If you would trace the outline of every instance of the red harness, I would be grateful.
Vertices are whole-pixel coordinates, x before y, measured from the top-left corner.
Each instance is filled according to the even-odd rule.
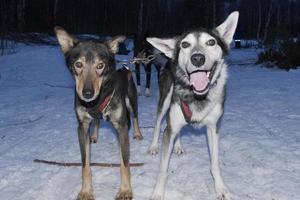
[[[185,101],[181,100],[180,105],[184,116],[187,122],[190,122],[193,114],[189,107],[189,106]]]
[[[107,96],[106,96],[102,102],[100,104],[97,110],[99,111],[97,112],[103,113],[103,112],[108,105],[111,99],[114,92],[111,93]]]
[[[113,92],[109,94],[96,106],[91,108],[87,108],[87,112],[94,118],[101,118],[104,116],[102,115],[105,110],[109,104],[113,96],[114,92],[113,90]]]

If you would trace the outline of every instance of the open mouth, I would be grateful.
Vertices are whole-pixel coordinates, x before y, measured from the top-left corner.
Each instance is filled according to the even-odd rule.
[[[209,89],[210,84],[213,76],[215,67],[211,70],[199,70],[193,71],[193,72],[189,74],[190,80],[190,84],[193,89],[194,93],[200,95],[205,94]]]

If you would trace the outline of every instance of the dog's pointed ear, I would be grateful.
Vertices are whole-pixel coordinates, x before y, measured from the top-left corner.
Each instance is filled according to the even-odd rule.
[[[107,42],[107,44],[112,53],[116,54],[117,53],[119,48],[119,44],[125,41],[126,39],[126,37],[124,36],[117,36],[113,38]]]
[[[146,40],[153,46],[166,55],[167,57],[172,58],[174,57],[174,51],[176,44],[176,39],[169,39],[151,38],[147,38]]]
[[[239,12],[237,11],[233,12],[232,12],[222,24],[217,27],[216,28],[217,31],[224,40],[228,46],[229,46],[233,39],[233,36],[235,32],[237,25],[239,16]]]
[[[59,43],[64,54],[66,54],[70,49],[74,47],[74,45],[79,41],[73,36],[72,36],[69,34],[61,27],[56,26],[54,29],[56,35]]]

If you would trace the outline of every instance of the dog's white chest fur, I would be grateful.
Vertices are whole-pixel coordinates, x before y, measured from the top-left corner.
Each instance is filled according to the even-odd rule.
[[[222,106],[224,99],[224,88],[226,84],[227,74],[227,66],[228,65],[224,64],[221,68],[222,71],[215,87],[211,88],[209,93],[207,97],[210,101],[202,108],[204,109],[199,110],[196,103],[193,103],[189,105],[191,110],[193,114],[192,115],[191,121],[194,121],[199,122],[200,125],[206,124],[205,125],[212,123],[215,123],[218,118],[222,115],[223,111],[223,106]]]
[[[220,104],[214,104],[210,103],[209,105],[205,106],[205,108],[204,109],[200,111],[196,109],[195,109],[194,105],[191,106],[191,110],[193,114],[192,113],[191,122],[197,122],[192,124],[196,126],[201,126],[211,124],[216,122],[222,114],[223,112],[222,105]]]

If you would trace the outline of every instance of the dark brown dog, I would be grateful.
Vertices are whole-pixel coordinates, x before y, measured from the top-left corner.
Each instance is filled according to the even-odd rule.
[[[121,187],[115,199],[121,200],[128,200],[132,199],[132,193],[130,176],[129,155],[129,144],[128,131],[130,124],[130,115],[133,115],[134,134],[135,139],[142,139],[143,137],[139,129],[138,121],[137,92],[130,72],[125,69],[115,70],[115,53],[117,52],[119,43],[125,40],[125,37],[120,36],[108,41],[101,43],[90,41],[80,42],[74,37],[70,35],[62,28],[56,26],[55,31],[62,50],[65,56],[66,63],[76,82],[75,103],[75,109],[78,121],[78,135],[80,146],[82,161],[82,188],[76,200],[94,200],[90,164],[90,142],[97,142],[99,123],[99,119],[102,118],[109,120],[117,132],[121,151]],[[89,132],[93,128],[91,136]]]

